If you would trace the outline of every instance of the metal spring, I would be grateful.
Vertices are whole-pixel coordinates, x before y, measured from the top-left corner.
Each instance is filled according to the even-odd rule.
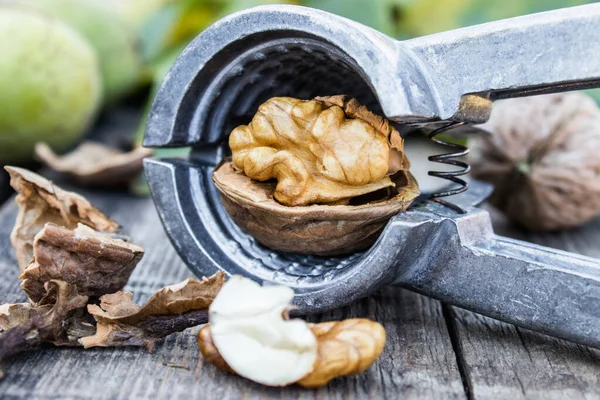
[[[470,170],[470,165],[467,163],[454,158],[462,157],[468,154],[469,150],[466,146],[442,140],[436,137],[436,136],[465,124],[464,122],[451,122],[441,127],[436,129],[429,133],[428,137],[432,142],[453,148],[458,150],[456,152],[441,154],[427,157],[429,161],[460,167],[460,169],[453,171],[429,171],[428,175],[448,180],[460,185],[458,187],[429,195],[429,199],[445,206],[459,213],[463,214],[467,211],[457,205],[440,198],[456,195],[466,191],[469,187],[468,182],[458,177],[467,174]]]

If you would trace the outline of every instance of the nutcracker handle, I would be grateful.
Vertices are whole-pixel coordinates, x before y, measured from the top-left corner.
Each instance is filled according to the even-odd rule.
[[[407,239],[406,246],[403,250],[399,250],[395,265],[396,275],[393,283],[453,305],[522,327],[600,349],[600,260],[494,235],[487,211],[471,208],[468,213],[459,216],[435,203],[427,203],[422,209],[409,212],[401,218],[395,218],[391,223],[396,235]]]
[[[437,104],[430,109],[422,112],[428,118],[452,119],[473,122],[483,122],[487,119],[485,102],[476,103],[469,94],[474,94],[481,99],[492,100],[572,90],[600,87],[600,4],[589,4],[503,20],[422,37],[397,43],[400,55],[411,55],[419,63],[422,74],[429,81],[428,88],[432,93],[426,97],[437,99]]]

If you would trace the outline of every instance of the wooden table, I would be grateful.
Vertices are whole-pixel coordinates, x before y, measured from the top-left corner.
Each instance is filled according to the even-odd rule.
[[[199,357],[196,341],[197,327],[169,337],[151,354],[140,348],[99,349],[81,349],[45,347],[11,358],[4,363],[5,377],[0,383],[0,398],[55,399],[169,398],[194,399],[282,398],[391,399],[408,398],[455,399],[589,399],[600,398],[600,351],[576,345],[495,321],[398,288],[390,287],[350,306],[319,316],[315,320],[328,320],[352,317],[367,317],[383,323],[388,333],[388,341],[380,360],[362,375],[335,380],[327,387],[317,390],[267,388],[218,371]],[[126,288],[134,292],[134,301],[143,302],[160,287],[193,276],[175,253],[164,232],[150,199],[133,197],[120,193],[83,192],[87,198],[121,223],[134,241],[146,247],[146,254]],[[554,234],[534,235],[512,230],[496,215],[496,227],[499,232],[535,242],[600,258],[600,220],[573,231]],[[0,210],[0,303],[25,301],[25,295],[19,290],[18,270],[8,236],[15,220],[16,206],[10,200]]]

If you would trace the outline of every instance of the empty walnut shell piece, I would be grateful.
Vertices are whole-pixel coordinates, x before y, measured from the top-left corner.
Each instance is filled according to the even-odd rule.
[[[419,194],[417,183],[408,171],[400,171],[393,176],[394,187],[370,195],[374,196],[386,192],[386,198],[356,205],[330,205],[286,206],[274,200],[275,182],[260,182],[249,178],[241,172],[235,170],[231,162],[223,164],[214,171],[213,179],[221,195],[225,208],[235,223],[262,244],[275,250],[316,255],[334,255],[348,253],[364,249],[373,244],[389,219],[399,212],[406,209]]]

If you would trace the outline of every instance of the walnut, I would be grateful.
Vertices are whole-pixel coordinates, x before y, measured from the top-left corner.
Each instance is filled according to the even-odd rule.
[[[567,93],[499,101],[494,106],[490,121],[480,127],[492,133],[475,139],[472,149],[472,164],[474,177],[490,182],[496,187],[490,201],[516,222],[531,230],[552,230],[578,226],[600,214],[600,158],[597,153],[600,148],[600,110],[591,98],[579,93]]]
[[[18,193],[16,201],[19,207],[16,224],[11,234],[11,242],[16,251],[17,260],[22,273],[33,259],[33,240],[35,236],[48,222],[69,228],[75,229],[78,223],[82,223],[96,230],[104,232],[116,232],[119,228],[119,224],[109,218],[93,206],[84,198],[78,194],[66,191],[44,178],[30,171],[21,168],[5,166],[11,177],[11,185]]]
[[[259,383],[270,386],[283,386],[296,383],[305,387],[322,387],[334,378],[363,372],[375,362],[383,351],[386,339],[384,328],[376,322],[365,319],[352,319],[314,324],[309,324],[299,319],[289,319],[287,311],[294,293],[292,289],[281,286],[261,286],[245,277],[233,276],[223,287],[209,308],[210,323],[201,329],[198,335],[199,348],[205,359],[224,372],[234,373]]]
[[[358,374],[366,370],[378,359],[382,352],[386,341],[386,335],[384,327],[377,322],[362,318],[354,318],[345,320],[320,323],[311,325],[311,330],[317,339],[318,347],[318,358],[312,372],[297,382],[300,386],[313,388],[323,386],[336,377]]]
[[[82,143],[75,149],[69,153],[58,157],[46,143],[38,143],[35,147],[35,155],[47,166],[83,186],[104,187],[122,186],[128,184],[140,174],[143,166],[143,159],[152,155],[152,150],[138,147],[128,152],[119,151],[97,142],[86,141]]]
[[[236,223],[263,244],[275,250],[321,255],[335,255],[363,249],[374,243],[387,221],[398,212],[406,209],[419,194],[418,185],[408,170],[409,162],[402,152],[403,142],[397,130],[386,120],[373,114],[353,100],[340,95],[307,101],[290,98],[273,98],[260,106],[250,125],[237,127],[231,134],[229,142],[232,149],[232,162],[226,162],[215,170],[212,177],[221,195],[225,208]]]
[[[304,206],[316,203],[331,203],[379,190],[394,185],[388,176],[402,169],[408,169],[408,162],[402,152],[402,140],[398,132],[385,120],[371,113],[354,100],[338,96],[305,101],[286,97],[272,98],[260,106],[251,123],[234,129],[229,139],[234,167],[243,171],[245,175],[255,180],[264,181],[275,178],[278,182],[273,195],[276,200],[287,206]]]

